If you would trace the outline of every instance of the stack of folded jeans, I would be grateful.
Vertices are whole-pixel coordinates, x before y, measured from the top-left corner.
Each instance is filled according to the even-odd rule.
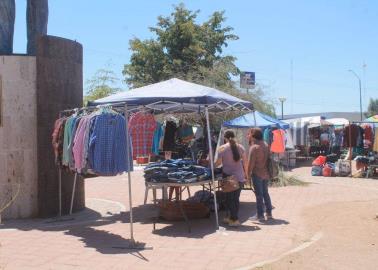
[[[161,162],[149,164],[144,170],[145,175],[144,176],[146,181],[150,182],[161,183],[192,183],[198,181],[202,181],[207,180],[211,178],[211,171],[207,168],[200,166],[194,165],[194,162],[192,160],[179,159],[175,160],[166,160]]]

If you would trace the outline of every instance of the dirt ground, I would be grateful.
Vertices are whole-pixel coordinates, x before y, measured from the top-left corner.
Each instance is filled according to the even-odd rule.
[[[363,202],[359,201],[339,203],[333,203],[308,209],[303,214],[309,230],[313,234],[319,233],[323,236],[317,241],[303,249],[288,255],[279,260],[261,267],[255,267],[254,269],[272,270],[295,269],[330,269],[334,270],[359,269],[378,269],[378,200]]]

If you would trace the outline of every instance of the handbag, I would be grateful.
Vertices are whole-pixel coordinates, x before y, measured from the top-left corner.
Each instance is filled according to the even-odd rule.
[[[238,190],[240,187],[239,181],[235,178],[237,177],[230,175],[232,176],[225,176],[220,182],[220,186],[222,191],[226,193],[232,192]]]

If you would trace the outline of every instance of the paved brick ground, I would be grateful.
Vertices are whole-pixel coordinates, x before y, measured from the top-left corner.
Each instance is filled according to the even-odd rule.
[[[359,201],[378,199],[378,181],[361,179],[311,177],[309,168],[299,168],[292,172],[313,184],[305,187],[295,187],[273,188],[270,191],[274,207],[275,222],[256,224],[248,221],[248,217],[255,213],[255,200],[252,191],[242,191],[240,217],[243,224],[240,228],[219,232],[215,231],[214,218],[192,221],[192,233],[188,233],[185,224],[181,222],[157,224],[157,230],[153,232],[152,219],[158,212],[149,200],[149,205],[143,205],[144,189],[144,182],[141,171],[132,172],[133,186],[135,225],[134,224],[135,239],[148,249],[140,251],[119,248],[129,246],[128,200],[127,179],[125,175],[119,177],[88,179],[86,183],[86,193],[89,209],[74,216],[76,220],[48,223],[44,220],[9,221],[0,226],[0,269],[236,269],[278,256],[308,240],[312,235],[307,231],[301,215],[307,208],[319,205],[325,205],[330,202]]]

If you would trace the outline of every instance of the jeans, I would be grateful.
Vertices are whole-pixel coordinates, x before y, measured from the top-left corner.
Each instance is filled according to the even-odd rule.
[[[270,197],[268,191],[268,182],[270,181],[262,179],[255,175],[253,175],[252,178],[255,192],[257,208],[257,214],[258,218],[260,218],[264,217],[264,203],[267,215],[271,215],[272,213],[272,206]]]
[[[239,189],[235,190],[236,191],[226,193],[226,205],[227,209],[229,212],[230,216],[229,216],[231,220],[236,221],[234,220],[238,220],[239,204],[240,204],[239,201],[241,191],[243,184],[241,183],[239,183]]]

